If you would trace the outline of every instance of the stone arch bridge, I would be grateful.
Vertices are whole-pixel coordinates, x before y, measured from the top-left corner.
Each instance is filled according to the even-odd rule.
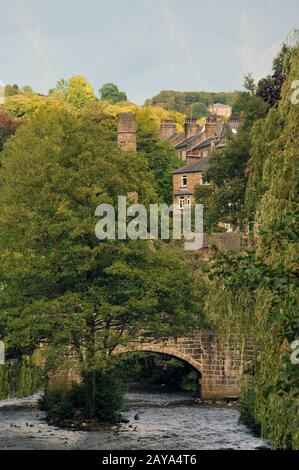
[[[252,351],[246,348],[238,341],[233,341],[230,345],[222,343],[212,331],[206,330],[196,330],[192,335],[176,339],[170,338],[158,342],[154,341],[138,341],[130,343],[127,347],[118,347],[114,353],[115,355],[137,352],[150,352],[167,355],[178,359],[191,365],[199,374],[201,379],[200,394],[201,398],[208,400],[217,400],[229,398],[239,398],[241,389],[241,379],[244,368],[249,364],[252,357]],[[59,386],[60,381],[66,383],[76,382],[80,381],[80,376],[76,370],[76,364],[66,370],[61,370],[51,375],[49,378],[54,387]]]
[[[229,346],[228,344],[222,345],[214,333],[208,330],[197,330],[192,336],[176,339],[171,338],[161,342],[135,342],[125,348],[121,347],[116,348],[115,354],[120,354],[141,351],[158,353],[171,356],[179,359],[191,365],[201,375],[201,398],[211,400],[230,398],[239,398],[241,389],[241,378],[244,368],[250,361],[253,353],[249,350],[244,350],[244,346],[239,342],[235,341]]]

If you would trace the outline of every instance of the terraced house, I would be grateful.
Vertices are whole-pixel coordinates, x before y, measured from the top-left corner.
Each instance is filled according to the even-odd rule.
[[[173,172],[173,200],[175,205],[181,209],[195,204],[195,190],[198,185],[207,184],[204,180],[204,173],[208,165],[209,156],[213,151],[226,145],[229,134],[233,136],[238,134],[240,123],[239,118],[230,118],[225,121],[222,117],[215,115],[208,118],[204,126],[199,125],[196,119],[187,118],[185,123],[183,132],[177,132],[176,127],[176,122],[171,120],[163,120],[161,123],[160,135],[163,140],[167,140],[176,150],[180,159],[187,164]]]

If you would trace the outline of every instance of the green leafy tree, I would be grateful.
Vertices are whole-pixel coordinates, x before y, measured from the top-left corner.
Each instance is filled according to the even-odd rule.
[[[18,85],[16,84],[12,85],[6,85],[5,88],[5,96],[14,96],[20,93],[20,90]]]
[[[264,436],[270,439],[274,449],[299,449],[298,403],[299,393],[299,368],[291,359],[293,341],[298,340],[299,331],[298,302],[298,251],[299,247],[298,228],[298,162],[299,106],[291,102],[292,84],[297,78],[299,66],[299,44],[292,46],[290,57],[290,67],[281,94],[281,98],[275,107],[269,110],[266,117],[257,121],[253,126],[246,193],[246,210],[255,222],[255,249],[233,257],[218,253],[211,266],[211,286],[206,301],[206,313],[208,318],[226,338],[237,333],[243,338],[245,343],[249,342],[255,353],[252,366],[244,378],[244,387],[242,399],[242,415],[259,429]]]
[[[117,197],[137,190],[141,202],[147,204],[155,199],[151,174],[144,156],[120,152],[116,144],[108,143],[102,136],[102,129],[98,122],[79,118],[62,108],[55,109],[45,107],[29,117],[2,154],[2,167],[0,175],[0,195],[2,218],[0,233],[1,268],[0,329],[11,357],[31,353],[43,343],[47,346],[47,369],[57,369],[70,354],[78,359],[87,394],[86,406],[89,418],[95,416],[96,376],[98,370],[109,370],[115,348],[143,334],[153,338],[179,334],[200,319],[200,300],[199,277],[178,248],[148,241],[99,241],[95,236],[95,208],[102,203],[117,205]]]
[[[60,79],[57,83],[55,88],[49,91],[50,95],[59,98],[64,102],[69,104],[75,108],[78,109],[82,108],[88,104],[96,99],[94,93],[94,91],[91,85],[84,76],[74,76],[68,80]]]
[[[250,157],[251,143],[251,130],[254,122],[260,118],[265,117],[267,110],[267,105],[259,98],[244,91],[239,97],[235,105],[235,110],[240,113],[244,112],[242,127],[236,137],[228,136],[228,145],[222,149],[217,150],[209,157],[209,165],[203,178],[211,184],[208,186],[198,186],[196,190],[196,198],[198,202],[205,204],[205,230],[210,231],[219,231],[218,222],[229,223],[236,227],[241,227],[246,218],[246,215],[244,210],[246,187],[248,176],[246,171]]]
[[[250,93],[252,95],[254,95],[256,91],[256,84],[253,76],[249,73],[244,78],[244,85],[243,85],[246,91]]]
[[[167,91],[161,91],[159,94],[150,99],[146,100],[146,105],[160,106],[167,110],[180,112],[189,116],[191,115],[191,109],[193,109],[192,114],[194,118],[198,118],[205,117],[209,114],[208,109],[211,104],[219,102],[233,106],[240,92],[220,92],[222,93],[199,91],[201,92],[189,92]]]
[[[118,86],[112,83],[106,83],[100,88],[99,93],[102,100],[105,100],[110,101],[113,103],[117,103],[125,101],[127,101],[127,97],[126,93],[119,91]]]
[[[138,146],[138,152],[143,153],[148,163],[149,168],[154,176],[154,185],[160,202],[171,204],[172,202],[172,172],[183,164],[179,159],[174,148],[170,146],[167,142],[163,142],[159,137],[157,125],[153,119],[149,110],[144,109],[137,112],[137,130],[138,138],[137,142]]]

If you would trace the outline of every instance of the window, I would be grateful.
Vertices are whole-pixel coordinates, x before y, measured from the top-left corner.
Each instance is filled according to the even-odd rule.
[[[183,176],[182,177],[182,187],[187,187],[187,176],[185,175]]]
[[[226,224],[228,223],[224,224],[224,228],[225,228],[227,232],[233,232],[233,228],[232,224]]]
[[[187,206],[190,207],[191,205],[191,198],[189,195],[187,198]]]
[[[184,209],[185,205],[185,200],[184,196],[180,196],[179,208],[182,209]]]

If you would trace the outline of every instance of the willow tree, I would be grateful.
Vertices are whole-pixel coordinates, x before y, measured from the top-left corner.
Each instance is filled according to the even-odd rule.
[[[294,81],[298,79],[299,61],[299,45],[292,49],[290,70],[282,91],[281,99],[276,107],[271,109],[266,118],[256,122],[251,135],[251,157],[248,170],[249,180],[247,187],[246,200],[247,210],[255,220],[256,232],[256,250],[233,257],[219,255],[213,266],[211,290],[207,300],[206,312],[208,316],[225,335],[237,331],[254,346],[255,354],[251,370],[247,377],[243,398],[243,414],[250,418],[259,428],[264,436],[270,438],[274,448],[288,448],[299,449],[299,406],[299,369],[292,359],[292,345],[299,335],[298,298],[298,250],[299,246],[298,229],[299,216],[298,203],[299,104],[292,100]]]

